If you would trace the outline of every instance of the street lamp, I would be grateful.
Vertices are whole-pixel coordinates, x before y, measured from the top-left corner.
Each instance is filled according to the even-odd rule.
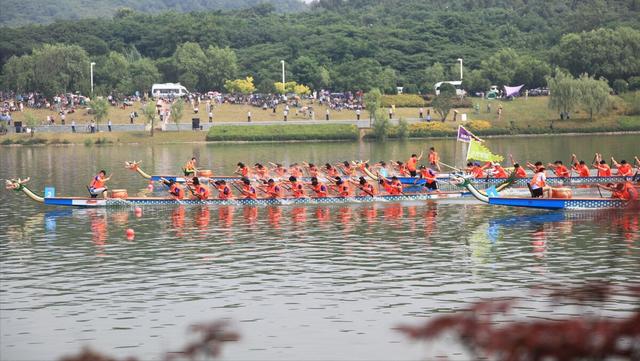
[[[460,62],[460,80],[463,80],[463,60],[462,58],[458,58],[457,61]]]
[[[94,67],[96,63],[95,62],[91,62],[90,65],[90,78],[91,96],[93,97],[94,86],[93,75],[93,67]]]
[[[283,100],[286,96],[286,92],[285,79],[285,61],[283,60],[281,60],[282,68],[282,77],[283,95]]]

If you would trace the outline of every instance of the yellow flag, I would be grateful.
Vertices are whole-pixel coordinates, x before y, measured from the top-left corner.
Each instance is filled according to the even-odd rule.
[[[475,140],[471,139],[469,145],[467,156],[467,160],[471,159],[485,162],[489,161],[494,162],[501,162],[504,158],[502,156],[493,154],[486,146]]]

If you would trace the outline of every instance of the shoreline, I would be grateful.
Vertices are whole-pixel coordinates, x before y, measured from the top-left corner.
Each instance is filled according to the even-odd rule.
[[[80,141],[76,142],[65,139],[61,140],[56,133],[41,133],[33,137],[26,135],[22,136],[10,135],[0,136],[0,147],[9,147],[35,146],[39,147],[50,146],[104,146],[124,144],[131,145],[145,145],[156,144],[160,145],[171,144],[242,144],[294,143],[311,142],[315,143],[328,142],[349,142],[353,141],[378,142],[375,138],[367,137],[356,140],[352,139],[311,139],[289,140],[230,140],[208,141],[204,139],[196,139],[172,140],[162,139],[176,134],[176,132],[157,133],[155,137],[147,136],[141,139],[140,134],[132,132],[114,132],[110,133],[81,134],[72,135]],[[629,131],[593,132],[548,133],[481,135],[479,137],[490,139],[540,137],[554,137],[573,136],[624,135],[640,134],[640,131],[633,130]],[[455,136],[446,136],[410,137],[404,139],[398,138],[387,138],[392,141],[403,141],[426,139],[438,140],[447,139],[455,139]],[[207,133],[195,133],[205,138]],[[156,136],[162,133],[166,136]],[[131,139],[119,139],[122,137]],[[193,132],[188,134],[192,136]]]

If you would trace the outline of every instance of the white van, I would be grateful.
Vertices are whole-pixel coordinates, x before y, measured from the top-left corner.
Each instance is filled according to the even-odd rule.
[[[153,97],[169,97],[167,96],[180,97],[189,94],[188,90],[183,86],[179,83],[164,83],[162,84],[153,84],[151,91]]]
[[[440,94],[440,86],[443,84],[449,84],[453,85],[456,90],[456,95],[459,96],[464,96],[466,95],[466,91],[462,88],[462,81],[441,81],[443,82],[439,82],[434,85],[435,90],[435,94],[438,95]]]

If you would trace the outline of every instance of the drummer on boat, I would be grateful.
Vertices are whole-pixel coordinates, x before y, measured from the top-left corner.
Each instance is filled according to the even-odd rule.
[[[192,176],[196,175],[197,170],[196,165],[197,165],[197,161],[195,157],[193,157],[188,161],[187,161],[183,167],[183,170],[184,176]]]
[[[100,170],[97,175],[92,178],[91,184],[87,187],[90,194],[91,198],[97,198],[98,195],[102,194],[106,197],[106,192],[108,188],[107,188],[105,183],[111,179],[111,177],[106,177],[106,170]]]
[[[540,165],[533,176],[530,185],[531,190],[531,194],[533,198],[544,198],[544,193],[547,193],[548,197],[552,188],[546,185],[546,180],[545,169],[543,165]]]

